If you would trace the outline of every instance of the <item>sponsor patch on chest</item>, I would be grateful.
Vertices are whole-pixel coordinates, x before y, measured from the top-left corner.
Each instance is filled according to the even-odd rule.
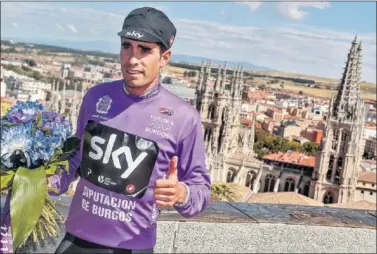
[[[89,121],[85,131],[81,169],[81,173],[84,178],[96,185],[114,192],[121,193],[138,198],[143,196],[150,180],[158,154],[158,146],[154,141],[148,140],[133,134],[124,132],[119,130],[93,121]]]

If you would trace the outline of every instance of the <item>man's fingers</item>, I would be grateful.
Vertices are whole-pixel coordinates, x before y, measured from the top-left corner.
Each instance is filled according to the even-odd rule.
[[[154,191],[155,194],[168,195],[174,195],[176,192],[175,188],[156,188]]]
[[[156,203],[159,208],[170,208],[174,206],[173,202],[168,202],[164,201],[156,200]]]
[[[174,196],[169,196],[165,195],[155,194],[154,196],[156,201],[172,202],[174,200]]]
[[[178,183],[169,179],[160,179],[156,180],[156,182],[155,187],[158,188],[175,188],[177,184]]]
[[[170,161],[168,173],[168,178],[172,176],[176,176],[178,174],[177,170],[178,158],[177,156],[173,156],[171,160]]]

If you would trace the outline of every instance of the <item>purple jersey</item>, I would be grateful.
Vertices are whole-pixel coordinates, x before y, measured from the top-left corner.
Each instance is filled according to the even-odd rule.
[[[210,196],[210,179],[205,164],[205,152],[200,115],[195,109],[160,85],[149,96],[138,97],[126,94],[122,80],[95,86],[86,93],[79,114],[76,136],[82,138],[81,149],[74,158],[70,160],[70,173],[64,181],[61,192],[66,190],[67,186],[73,179],[78,167],[81,177],[71,204],[70,212],[66,221],[66,231],[82,239],[110,247],[130,249],[145,249],[154,247],[156,240],[156,219],[159,213],[153,196],[154,182],[167,174],[170,160],[174,155],[178,155],[178,179],[189,187],[190,193],[188,202],[182,207],[175,207],[182,216],[189,217],[197,215],[205,208]]]

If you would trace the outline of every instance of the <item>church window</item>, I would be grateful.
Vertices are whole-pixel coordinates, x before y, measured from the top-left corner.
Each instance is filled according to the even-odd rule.
[[[309,194],[310,186],[310,181],[307,181],[304,187],[304,191],[303,195],[307,196],[308,198]]]
[[[227,176],[227,180],[225,181],[228,183],[232,183],[234,181],[235,175],[235,170],[230,170],[232,169],[228,170]]]
[[[285,182],[284,191],[287,192],[293,192],[295,188],[295,180],[291,178],[287,178]]]
[[[330,181],[333,169],[334,160],[334,156],[332,155],[331,155],[329,160],[329,164],[327,174],[327,180]]]
[[[254,176],[253,172],[250,171],[247,173],[245,186],[250,188],[251,190],[253,187],[253,176]]]
[[[335,175],[334,183],[339,183],[340,181],[340,175],[343,163],[343,158],[341,157],[339,157],[337,161],[337,163]]]
[[[215,117],[215,108],[213,104],[211,104],[208,109],[208,111],[207,118],[213,120]]]
[[[334,202],[332,194],[329,192],[327,192],[324,196],[323,203],[326,204],[332,204]]]
[[[266,176],[265,184],[264,188],[264,192],[273,192],[274,187],[275,183],[275,177],[272,175],[270,174]]]
[[[337,150],[338,142],[339,134],[339,130],[337,129],[332,133],[334,133],[333,136],[332,149],[336,151]]]

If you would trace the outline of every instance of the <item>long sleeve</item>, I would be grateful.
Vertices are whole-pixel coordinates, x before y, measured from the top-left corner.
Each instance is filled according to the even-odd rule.
[[[77,170],[80,166],[82,155],[82,149],[83,143],[82,141],[85,128],[88,120],[87,117],[86,106],[87,100],[85,95],[83,101],[81,105],[79,115],[77,121],[77,126],[75,135],[81,139],[80,146],[75,155],[68,161],[69,166],[68,173],[65,169],[60,176],[53,176],[50,180],[51,187],[52,187],[58,190],[58,193],[51,192],[50,194],[55,196],[56,195],[60,195],[66,192],[71,182],[75,181]]]
[[[197,121],[189,133],[182,140],[178,145],[178,179],[185,184],[189,189],[189,198],[186,204],[182,206],[175,206],[175,208],[183,217],[192,217],[197,215],[205,209],[210,199],[210,195],[211,183],[209,173],[205,164],[205,150],[202,129],[200,121]]]

